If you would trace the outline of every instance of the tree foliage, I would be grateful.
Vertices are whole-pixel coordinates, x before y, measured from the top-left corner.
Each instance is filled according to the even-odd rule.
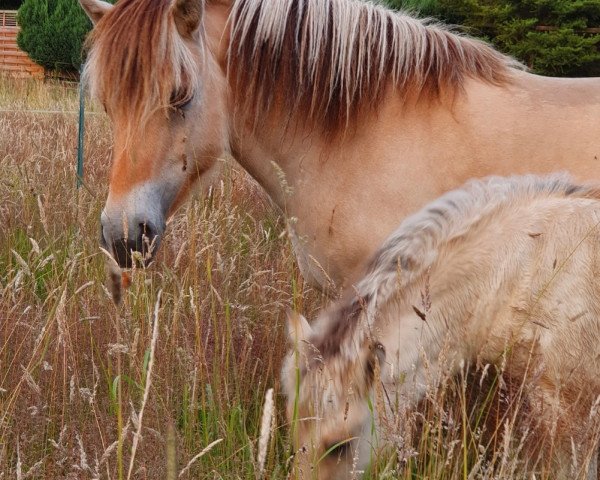
[[[86,34],[91,28],[91,23],[76,0],[25,0],[18,12],[18,22],[21,27],[17,40],[19,47],[26,52],[37,63],[49,69],[66,70],[76,70],[80,67],[82,59],[82,45]]]
[[[496,47],[520,60],[537,73],[556,76],[600,76],[600,30],[596,30],[600,25],[600,0],[387,0],[393,7],[419,11],[423,15],[435,17],[446,23],[464,26],[469,34],[481,37],[493,43]]]

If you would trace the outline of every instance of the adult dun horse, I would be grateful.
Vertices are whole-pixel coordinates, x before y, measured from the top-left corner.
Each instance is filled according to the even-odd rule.
[[[563,176],[548,177],[526,176],[473,181],[463,188],[449,192],[403,222],[372,259],[369,273],[341,300],[310,325],[301,316],[292,316],[289,329],[294,345],[282,371],[282,384],[288,398],[288,419],[296,426],[299,467],[307,478],[334,479],[356,478],[355,472],[366,467],[371,449],[386,445],[401,448],[407,440],[402,410],[414,408],[429,390],[432,396],[443,379],[460,371],[462,364],[495,364],[502,376],[520,391],[509,400],[517,406],[499,423],[497,444],[511,446],[490,465],[491,454],[484,463],[492,470],[468,472],[471,478],[536,478],[596,480],[598,441],[600,437],[600,287],[600,189],[578,185]],[[513,453],[518,452],[523,430],[528,432],[520,458],[515,458],[519,473],[510,474]],[[379,435],[371,435],[374,421]],[[449,476],[442,459],[440,469]]]
[[[167,218],[183,202],[191,188],[203,182],[225,154],[230,154],[249,172],[289,217],[294,217],[292,241],[305,279],[322,286],[346,286],[364,274],[364,263],[406,215],[471,177],[568,170],[580,179],[600,178],[600,81],[596,79],[560,79],[539,77],[522,71],[517,63],[481,42],[372,3],[351,0],[121,0],[114,6],[99,0],[79,0],[94,23],[85,75],[95,97],[103,104],[114,125],[114,149],[109,194],[102,216],[102,236],[122,266],[130,264],[130,250],[147,252],[149,241],[157,244],[164,232]]]

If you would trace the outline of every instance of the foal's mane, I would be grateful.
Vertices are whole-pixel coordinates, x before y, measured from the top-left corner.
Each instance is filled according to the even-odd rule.
[[[532,175],[509,177],[491,177],[481,180],[472,180],[463,187],[445,194],[402,222],[399,227],[384,243],[372,260],[367,274],[358,284],[354,293],[318,318],[316,338],[310,339],[324,359],[340,355],[348,361],[354,361],[355,349],[369,337],[378,310],[395,295],[402,294],[420,281],[437,259],[441,248],[455,239],[464,238],[471,232],[477,233],[476,225],[483,221],[488,221],[520,205],[528,205],[534,200],[546,198],[592,198],[600,201],[600,189],[594,186],[578,185],[566,174],[556,174],[544,177]]]
[[[453,93],[461,90],[468,76],[500,85],[509,81],[512,67],[521,67],[517,62],[480,41],[453,33],[444,26],[397,12],[371,2],[355,0],[236,0],[231,15],[231,37],[229,53],[229,74],[237,105],[243,105],[256,119],[277,108],[289,115],[292,111],[300,118],[330,132],[342,131],[359,113],[377,108],[390,87],[404,97],[437,97],[443,92]]]

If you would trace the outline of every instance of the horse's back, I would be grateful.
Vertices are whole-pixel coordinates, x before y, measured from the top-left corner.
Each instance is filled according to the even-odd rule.
[[[476,339],[483,345],[483,359],[490,362],[505,362],[506,374],[523,386],[532,418],[540,420],[560,449],[570,449],[572,443],[581,453],[597,442],[599,424],[591,420],[595,403],[600,396],[600,269],[600,201],[592,198],[553,198],[534,200],[528,205],[513,207],[505,219],[499,218],[499,222],[507,221],[510,238],[497,238],[498,257],[486,266],[492,270],[488,275],[499,288],[485,292],[490,282],[478,286],[481,296],[480,312],[492,312],[493,319],[475,318],[489,326],[487,336],[483,328],[475,329],[479,335]],[[507,242],[509,248],[503,250],[500,245]],[[501,224],[491,229],[503,229]]]
[[[497,328],[502,336],[518,339],[526,355],[532,349],[542,356],[548,367],[564,373],[573,371],[585,361],[585,370],[590,372],[599,386],[595,373],[600,371],[600,200],[592,198],[568,197],[535,199],[522,205],[510,206],[505,218],[489,222],[489,232],[472,240],[475,245],[489,242],[488,250],[495,253],[484,266],[489,269],[488,275],[498,287],[497,291],[488,290],[487,295],[482,295],[483,302],[502,303],[497,310],[504,313],[502,321],[510,322],[508,326],[492,325],[492,332]],[[482,293],[489,283],[480,286]],[[477,248],[473,248],[473,255],[477,257]],[[504,234],[494,240],[499,231]],[[478,283],[483,276],[473,278]]]
[[[408,288],[398,292],[395,301],[410,315],[414,315],[413,306],[421,306],[424,291],[431,305],[427,317],[430,326],[447,325],[451,327],[440,329],[451,335],[464,356],[476,355],[478,359],[494,362],[510,351],[515,375],[531,374],[532,363],[545,370],[544,382],[575,391],[585,386],[590,398],[600,394],[600,260],[600,199],[543,192],[538,195],[508,197],[497,209],[469,215],[477,217],[464,231],[436,245],[437,259],[421,278]],[[393,314],[395,306],[387,310]]]

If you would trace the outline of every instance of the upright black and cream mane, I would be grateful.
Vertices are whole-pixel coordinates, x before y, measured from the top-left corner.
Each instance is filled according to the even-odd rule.
[[[443,26],[415,18],[409,15],[393,11],[375,3],[356,0],[236,0],[231,15],[231,37],[229,53],[229,73],[238,105],[244,105],[259,116],[277,108],[296,113],[332,131],[343,128],[364,109],[376,109],[391,86],[401,95],[439,95],[444,91],[454,92],[461,89],[467,77],[474,77],[493,84],[502,84],[510,79],[510,69],[520,64],[480,41],[453,33]]]

